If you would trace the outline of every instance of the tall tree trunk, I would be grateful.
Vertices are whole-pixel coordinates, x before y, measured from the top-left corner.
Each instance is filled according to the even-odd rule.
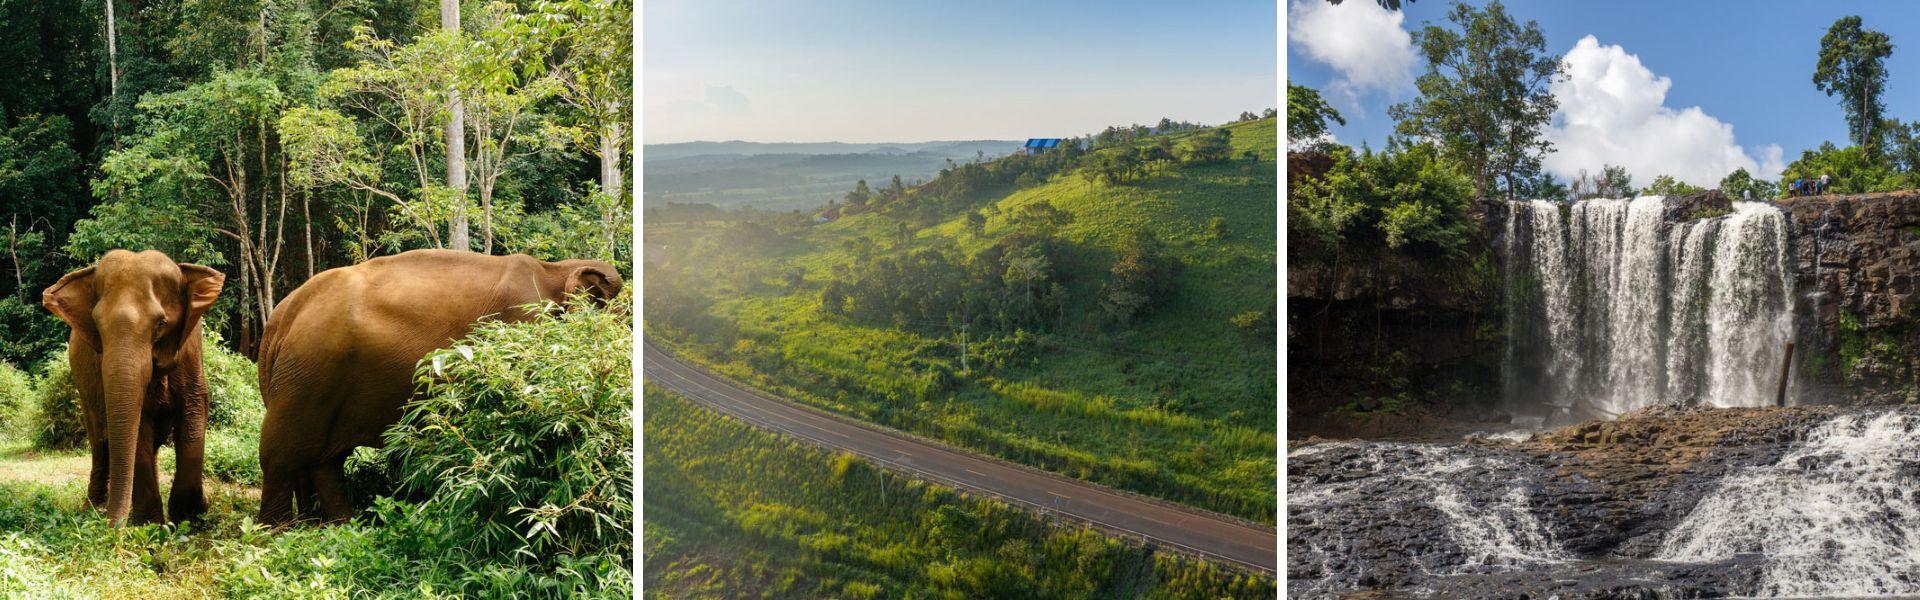
[[[306,279],[311,280],[315,273],[315,259],[312,235],[310,206],[311,202],[311,190],[302,190],[302,206],[303,236],[307,261]]]
[[[117,150],[121,149],[121,142],[118,100],[118,79],[119,71],[117,63],[117,30],[114,6],[115,0],[105,0],[103,4],[105,9],[106,38],[109,62],[110,94],[108,101],[110,125],[113,139],[113,148]],[[109,192],[113,199],[118,199],[120,195],[120,186],[114,185]]]
[[[446,180],[454,195],[453,213],[449,225],[449,247],[461,250],[470,250],[469,222],[466,207],[467,175],[465,148],[464,105],[457,90],[449,90],[448,110],[449,114],[446,126]],[[442,29],[458,34],[461,28],[460,7],[459,0],[440,0]]]

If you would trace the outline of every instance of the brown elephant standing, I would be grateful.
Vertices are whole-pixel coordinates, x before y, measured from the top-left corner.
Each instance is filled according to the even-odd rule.
[[[259,523],[285,524],[317,508],[328,522],[348,519],[354,512],[343,491],[343,463],[354,447],[383,445],[382,433],[401,419],[403,405],[415,394],[414,367],[431,350],[448,347],[484,318],[518,322],[532,317],[520,307],[544,301],[558,301],[577,291],[602,300],[612,299],[621,289],[620,273],[606,262],[583,260],[543,262],[524,255],[495,256],[452,250],[417,250],[322,272],[283,299],[267,322],[260,352],[259,378],[266,411],[259,447],[263,481]]]
[[[204,370],[200,320],[222,290],[224,276],[217,270],[193,264],[177,264],[161,252],[112,250],[95,265],[70,273],[43,292],[43,305],[70,325],[69,354],[72,376],[80,398],[93,464],[86,498],[89,506],[104,507],[113,525],[166,522],[159,495],[154,453],[172,435],[176,448],[176,468],[167,508],[174,523],[194,519],[206,511],[202,482],[205,433],[209,396]]]

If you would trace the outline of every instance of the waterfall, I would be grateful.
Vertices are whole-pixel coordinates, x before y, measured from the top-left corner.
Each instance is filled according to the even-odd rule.
[[[1772,404],[1785,340],[1792,334],[1792,292],[1788,277],[1786,219],[1776,206],[1754,202],[1735,202],[1730,214],[1674,222],[1669,219],[1667,201],[1660,196],[1631,199],[1600,199],[1563,203],[1537,200],[1514,202],[1509,228],[1508,260],[1512,327],[1509,339],[1509,392],[1515,401],[1563,410],[1577,409],[1607,417],[1654,404],[1757,406]]]
[[[1667,535],[1657,559],[1686,562],[1713,562],[1753,553],[1763,554],[1767,562],[1757,596],[1871,596],[1920,594],[1920,506],[1920,415],[1908,410],[1897,409],[1876,414],[1838,416],[1811,431],[1806,442],[1769,466],[1753,467],[1728,477]]]

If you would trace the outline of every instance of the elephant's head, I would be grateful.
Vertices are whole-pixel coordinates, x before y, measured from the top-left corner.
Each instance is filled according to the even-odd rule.
[[[623,281],[617,269],[608,263],[600,261],[575,259],[551,263],[560,269],[565,275],[562,285],[552,292],[551,300],[563,302],[569,297],[578,294],[584,294],[590,297],[596,305],[603,306],[622,291]]]
[[[71,326],[74,342],[99,353],[109,458],[108,517],[117,525],[124,521],[130,509],[136,440],[146,393],[155,376],[162,376],[176,367],[191,336],[198,335],[198,322],[219,295],[225,278],[219,271],[199,265],[177,264],[161,252],[112,250],[95,265],[72,272],[43,292],[43,305]]]

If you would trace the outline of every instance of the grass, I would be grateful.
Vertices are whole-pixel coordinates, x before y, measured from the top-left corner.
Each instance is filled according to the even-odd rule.
[[[1235,159],[1226,163],[1167,167],[1131,185],[1091,182],[1073,172],[987,200],[977,208],[988,216],[982,233],[968,231],[965,210],[948,215],[884,252],[898,255],[917,248],[950,246],[971,254],[991,245],[1012,229],[1006,220],[1022,207],[1043,201],[1074,216],[1057,234],[1070,245],[1065,315],[1026,342],[973,338],[971,373],[963,376],[958,335],[940,326],[868,322],[829,314],[819,306],[819,287],[854,260],[844,243],[862,237],[892,241],[903,221],[882,211],[860,213],[818,226],[796,227],[744,249],[728,243],[728,225],[676,224],[647,227],[650,335],[657,341],[720,372],[799,401],[1055,472],[1268,523],[1274,520],[1276,389],[1273,343],[1234,327],[1233,316],[1272,308],[1275,297],[1275,119],[1231,124]],[[1134,230],[1146,230],[1185,266],[1165,304],[1125,327],[1103,322],[1096,297],[1118,246]],[[982,366],[994,348],[1022,345],[997,364]],[[803,284],[790,287],[781,276],[800,271]],[[1256,163],[1237,157],[1248,149],[1261,153]]]
[[[116,598],[305,597],[317,598],[624,597],[631,595],[631,377],[627,296],[606,311],[579,305],[525,323],[481,325],[456,348],[430,355],[416,375],[425,384],[383,452],[364,449],[349,464],[349,494],[372,500],[352,521],[341,525],[268,530],[251,521],[259,502],[257,449],[260,413],[252,363],[230,354],[208,364],[214,399],[207,449],[209,511],[199,523],[111,528],[101,514],[82,505],[92,461],[83,449],[44,447],[41,432],[72,427],[70,410],[37,411],[17,428],[0,428],[0,598]],[[63,397],[56,388],[69,385],[64,372],[38,378],[39,398]],[[172,447],[162,447],[156,465],[165,499],[174,464]]]
[[[259,496],[255,488],[214,481],[206,482],[209,508],[205,521],[197,527],[141,526],[114,532],[98,513],[82,507],[90,462],[84,451],[35,451],[19,440],[7,440],[0,447],[0,533],[0,590],[9,590],[7,597],[86,598],[203,598],[223,595],[219,576],[229,571],[231,557],[242,548],[262,545],[264,532],[249,524]],[[172,473],[162,471],[163,497]]]
[[[645,391],[646,497],[644,535],[647,595],[651,598],[972,598],[995,597],[1058,598],[1121,597],[1172,598],[1271,598],[1275,592],[1274,579],[1220,568],[1210,563],[1164,553],[1078,526],[1059,526],[1002,503],[892,474],[853,456],[804,445],[717,414],[661,388]]]

